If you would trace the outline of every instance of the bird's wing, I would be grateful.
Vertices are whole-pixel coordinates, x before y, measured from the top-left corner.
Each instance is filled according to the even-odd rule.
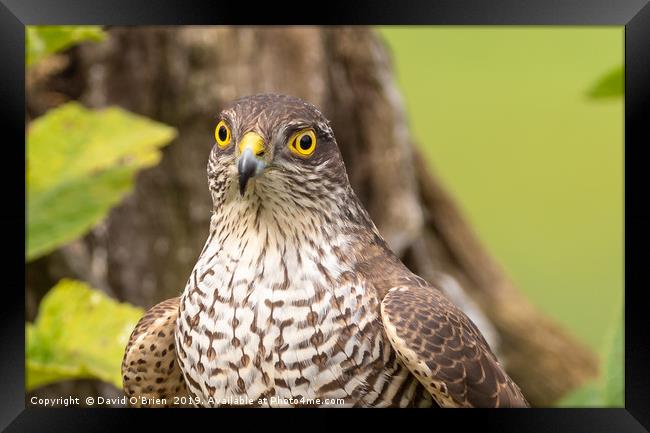
[[[139,321],[132,333],[128,342],[122,364],[123,389],[130,401],[130,406],[143,407],[182,406],[187,404],[175,404],[175,397],[188,397],[188,393],[185,381],[177,361],[174,336],[174,330],[179,311],[179,298],[175,297],[162,302],[149,309]],[[188,402],[185,398],[181,403]]]
[[[528,403],[517,386],[505,372],[478,329],[465,314],[456,307],[439,291],[422,280],[407,278],[388,290],[381,303],[381,315],[386,333],[399,358],[427,389],[441,407],[527,407]]]

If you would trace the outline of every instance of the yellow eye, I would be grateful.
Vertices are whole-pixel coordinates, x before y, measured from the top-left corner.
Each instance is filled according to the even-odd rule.
[[[315,133],[312,129],[308,129],[297,132],[293,135],[289,141],[289,146],[292,152],[302,157],[307,157],[311,155],[315,150],[317,141]]]
[[[215,137],[216,141],[220,148],[225,148],[230,144],[231,140],[231,134],[230,130],[226,124],[222,119],[218,124],[215,130]]]

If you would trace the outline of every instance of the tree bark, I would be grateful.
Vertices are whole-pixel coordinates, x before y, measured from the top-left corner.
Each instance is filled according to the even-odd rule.
[[[30,266],[55,278],[67,273],[87,279],[115,296],[147,308],[181,292],[207,236],[212,206],[207,184],[206,168],[216,114],[229,102],[240,96],[262,92],[287,93],[314,103],[331,120],[353,187],[389,244],[414,272],[434,282],[449,274],[469,299],[467,309],[475,303],[488,321],[482,327],[496,331],[494,342],[510,374],[534,406],[547,406],[597,373],[597,358],[567,332],[532,306],[483,248],[452,199],[416,149],[408,129],[403,104],[393,77],[389,53],[375,32],[367,28],[330,28],[157,27],[149,28],[112,28],[107,42],[86,45],[69,53],[69,66],[46,85],[96,108],[114,104],[177,127],[180,136],[164,150],[161,164],[138,175],[135,189],[89,236]],[[33,115],[48,108],[36,91],[31,93]]]

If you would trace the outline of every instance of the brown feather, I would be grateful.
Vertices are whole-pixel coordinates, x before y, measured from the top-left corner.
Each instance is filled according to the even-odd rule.
[[[392,287],[382,301],[382,319],[391,343],[397,351],[400,358],[417,378],[430,392],[439,405],[446,407],[528,407],[528,403],[518,387],[507,375],[474,323],[456,307],[437,289],[429,285],[408,283]]]
[[[185,381],[177,362],[174,335],[174,331],[179,310],[179,298],[175,297],[159,303],[146,312],[140,320],[133,331],[128,342],[122,364],[123,389],[130,400],[129,405],[136,407],[156,407],[187,406],[187,400],[188,394]],[[178,401],[182,404],[175,404],[175,397],[186,397]]]

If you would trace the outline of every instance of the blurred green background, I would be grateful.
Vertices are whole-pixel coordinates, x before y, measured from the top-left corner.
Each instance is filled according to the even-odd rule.
[[[402,89],[413,134],[434,168],[460,204],[485,245],[495,255],[513,279],[538,307],[564,324],[596,351],[602,346],[608,327],[621,315],[623,292],[623,97],[589,98],[588,93],[605,74],[624,63],[624,27],[384,27],[379,30],[392,51],[398,82]]]

